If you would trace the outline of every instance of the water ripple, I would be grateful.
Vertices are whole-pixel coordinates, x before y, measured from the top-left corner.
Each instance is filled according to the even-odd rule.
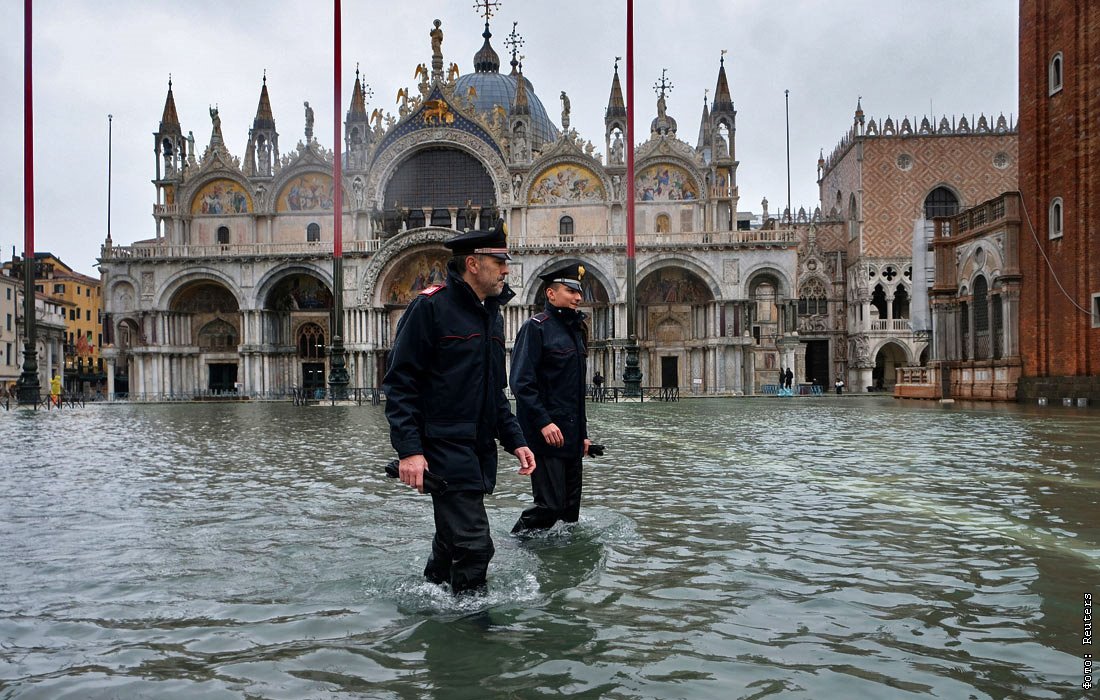
[[[384,420],[378,408],[265,405],[91,406],[81,411],[0,414],[10,444],[0,519],[0,698],[484,698],[488,697],[675,698],[1063,698],[1079,696],[1081,595],[1099,582],[1100,428],[1090,412],[900,404],[886,399],[766,399],[593,406],[592,428],[609,455],[587,462],[582,521],[519,540],[507,532],[530,495],[510,456],[503,455],[499,491],[487,501],[496,550],[487,597],[456,599],[420,578],[432,530],[428,500],[380,476],[390,453]],[[81,451],[54,450],[58,434]]]

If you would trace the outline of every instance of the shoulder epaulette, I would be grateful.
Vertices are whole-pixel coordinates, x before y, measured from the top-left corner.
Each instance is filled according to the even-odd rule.
[[[532,317],[531,320],[536,322],[540,324],[544,322],[550,318],[549,314],[545,312],[540,312]]]
[[[433,295],[442,289],[447,285],[443,284],[437,284],[426,287],[421,291],[419,293],[420,295],[429,296]]]

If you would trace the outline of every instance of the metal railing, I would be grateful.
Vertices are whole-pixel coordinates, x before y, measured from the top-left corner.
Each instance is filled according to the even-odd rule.
[[[633,396],[629,395],[625,387],[590,387],[587,394],[590,401],[599,403],[606,402],[617,402],[621,400],[656,401],[670,402],[679,400],[680,396],[679,387],[651,387],[640,387],[640,393]]]
[[[0,406],[5,410],[10,410],[21,407],[30,408],[34,410],[59,410],[85,407],[85,398],[83,394],[75,393],[63,393],[56,397],[46,393],[39,393],[34,402],[22,403],[18,400],[18,397],[7,394],[0,396]]]
[[[296,388],[291,391],[291,398],[295,406],[301,406],[318,405],[326,403],[332,404],[349,402],[361,406],[365,403],[376,406],[381,404],[383,395],[380,389],[376,387],[349,387],[345,389],[335,391],[329,387],[311,389],[301,388]]]

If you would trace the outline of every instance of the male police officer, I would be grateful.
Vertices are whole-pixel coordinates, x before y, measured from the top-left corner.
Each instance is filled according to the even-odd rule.
[[[496,439],[520,460],[519,474],[529,475],[536,467],[504,392],[506,386],[504,330],[500,307],[515,295],[504,282],[508,271],[506,233],[502,220],[493,231],[465,232],[444,244],[453,251],[446,283],[425,288],[409,306],[399,321],[384,385],[392,445],[400,457],[399,472],[402,482],[423,492],[425,470],[446,480],[446,492],[432,494],[436,530],[424,576],[434,584],[450,583],[453,594],[484,591],[488,565],[494,552],[483,498],[495,488],[497,467]]]
[[[559,521],[574,522],[578,520],[582,486],[582,457],[587,455],[589,444],[585,407],[586,341],[583,322],[586,315],[577,309],[582,296],[583,265],[573,264],[540,276],[547,285],[545,310],[529,319],[521,327],[514,346],[510,379],[517,406],[517,416],[528,444],[535,452],[538,469],[532,476],[534,505],[522,513],[512,532],[549,528]]]

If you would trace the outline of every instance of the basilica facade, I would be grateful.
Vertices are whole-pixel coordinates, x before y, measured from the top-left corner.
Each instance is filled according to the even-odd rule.
[[[344,124],[344,141],[334,152],[314,138],[312,112],[306,103],[303,139],[283,152],[264,81],[243,157],[226,150],[217,109],[211,109],[211,137],[201,152],[179,122],[171,82],[155,139],[155,237],[123,246],[107,239],[99,261],[104,276],[105,346],[110,393],[141,400],[224,392],[267,398],[327,385],[336,297],[340,296],[351,386],[379,387],[398,319],[419,290],[444,278],[447,238],[503,218],[509,226],[510,284],[518,296],[504,310],[508,338],[542,305],[541,273],[566,263],[584,264],[584,307],[589,316],[589,376],[598,371],[614,386],[623,384],[627,329],[625,108],[617,64],[610,73],[602,149],[569,127],[569,99],[563,92],[561,121],[555,124],[513,52],[510,72],[503,72],[486,22],[483,44],[466,75],[443,57],[441,26],[432,29],[431,60],[416,66],[417,85],[400,93],[396,116],[367,110],[358,73]],[[921,362],[929,339],[911,324],[909,297],[913,296],[913,233],[926,218],[925,200],[951,194],[959,205],[995,196],[1016,171],[1012,127],[896,132],[893,124],[864,128],[861,116],[833,155],[820,161],[821,206],[771,218],[763,201],[762,226],[752,227],[738,213],[736,115],[724,65],[718,64],[713,100],[704,104],[694,144],[682,138],[660,92],[647,140],[636,139],[634,189],[637,282],[635,327],[644,386],[676,386],[686,395],[741,395],[773,391],[781,368],[793,368],[799,383],[829,385],[839,377],[852,387],[893,382],[893,366]],[[342,158],[343,286],[333,288],[333,158]],[[1007,157],[1012,169],[957,159],[958,149]]]

